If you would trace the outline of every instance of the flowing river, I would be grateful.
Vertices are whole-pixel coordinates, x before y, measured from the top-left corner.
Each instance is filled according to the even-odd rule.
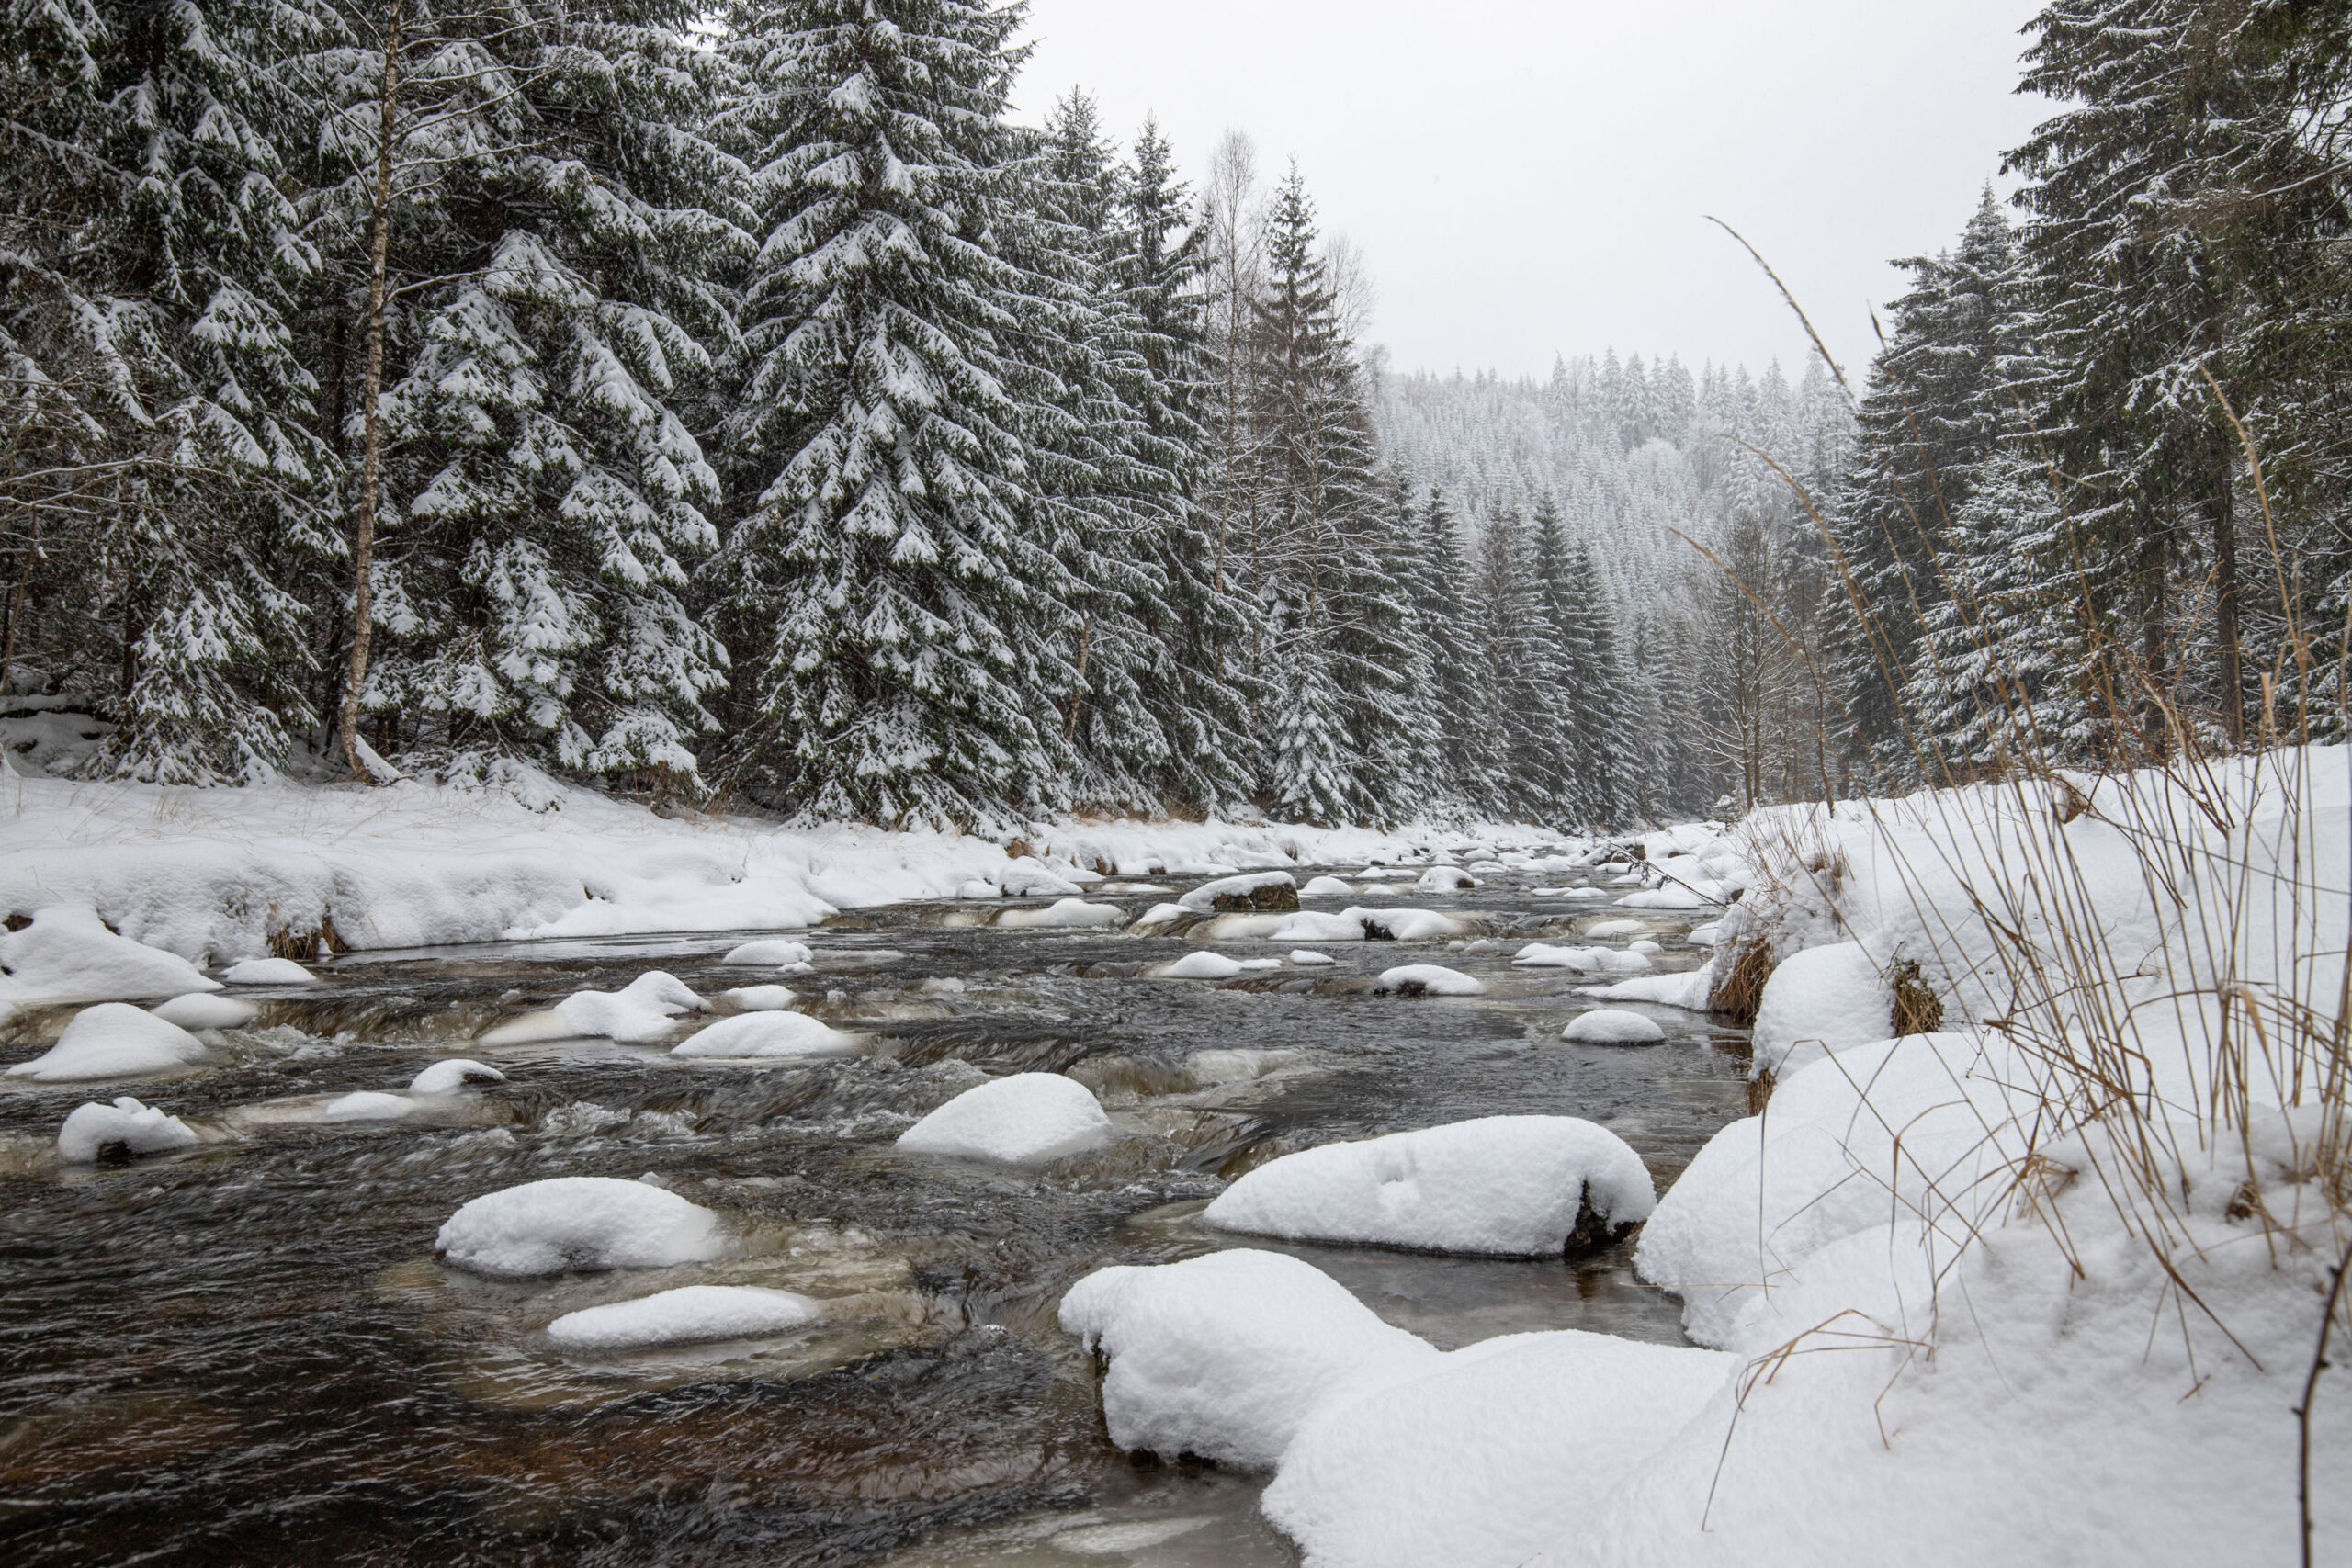
[[[1108,1442],[1089,1359],[1054,1323],[1063,1290],[1101,1264],[1169,1261],[1225,1246],[1279,1246],[1333,1275],[1385,1318],[1448,1348],[1502,1333],[1574,1327],[1680,1343],[1678,1302],[1634,1281],[1627,1246],[1583,1260],[1498,1261],[1224,1236],[1193,1219],[1227,1180],[1269,1156],[1323,1143],[1498,1113],[1573,1114],[1606,1124],[1639,1150],[1663,1190],[1714,1129],[1746,1111],[1745,1038],[1693,1014],[1650,1007],[1668,1039],[1643,1049],[1562,1042],[1589,976],[1510,966],[1520,942],[1562,938],[1626,911],[1533,894],[1562,876],[1481,870],[1483,887],[1361,900],[1451,911],[1480,933],[1459,942],[1330,943],[1331,967],[1266,969],[1220,983],[1148,978],[1138,970],[1198,949],[1181,936],[990,928],[987,903],[863,909],[806,934],[817,973],[786,977],[806,1010],[871,1037],[864,1055],[818,1063],[683,1062],[654,1047],[575,1040],[492,1052],[475,1042],[497,1019],[662,968],[706,996],[777,977],[718,963],[743,932],[350,953],[319,968],[323,987],[266,991],[262,1018],[222,1037],[225,1066],[164,1081],[0,1089],[0,1551],[11,1564],[291,1562],[481,1564],[1285,1564],[1294,1553],[1254,1513],[1258,1479],[1185,1461],[1131,1460]],[[649,1178],[724,1215],[742,1239],[739,1257],[677,1269],[494,1282],[436,1263],[435,1231],[466,1200],[523,1181],[569,1174]],[[896,1134],[983,1074],[1066,1071],[1093,1088],[1126,1135],[1104,1151],[1026,1173],[896,1155]],[[769,1339],[595,1356],[560,1354],[539,1330],[559,1313],[697,1282],[763,1284],[831,1299],[842,1309],[816,1328]],[[130,1091],[217,1140],[181,1155],[71,1170],[48,1152],[74,1105]],[[401,1087],[424,1064],[455,1054],[494,1063],[508,1079],[403,1122],[321,1123],[322,1097]],[[1470,999],[1375,995],[1374,976],[1401,963],[1443,963],[1488,984]],[[1661,969],[1693,967],[1688,917],[1657,914],[1600,945],[1654,939]],[[33,1055],[62,1022],[62,1012],[15,1020],[6,1059]],[[1110,883],[1088,895],[1138,913],[1168,894]],[[1295,944],[1239,942],[1220,952],[1278,958]]]

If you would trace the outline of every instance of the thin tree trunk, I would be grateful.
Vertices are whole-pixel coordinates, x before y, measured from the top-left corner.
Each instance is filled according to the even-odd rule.
[[[2244,699],[2240,619],[2240,594],[2233,508],[2229,472],[2225,465],[2215,474],[2210,504],[2212,525],[2212,547],[2216,581],[2216,628],[2221,658],[2221,701],[2224,728],[2233,746],[2244,742]]]
[[[36,513],[29,526],[22,567],[10,589],[6,607],[5,634],[0,634],[0,694],[6,694],[13,664],[22,615],[22,603],[28,581],[40,554],[40,516]]]
[[[357,733],[358,714],[368,662],[371,626],[371,582],[374,525],[381,478],[380,395],[382,372],[388,240],[396,121],[397,60],[401,36],[401,0],[390,0],[384,45],[379,152],[374,209],[371,219],[362,479],[353,547],[355,590],[350,655],[338,722],[339,738],[353,775],[372,784],[382,782]]]

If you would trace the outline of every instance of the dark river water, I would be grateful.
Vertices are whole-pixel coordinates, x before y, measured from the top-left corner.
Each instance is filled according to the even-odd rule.
[[[1214,983],[1143,978],[1134,969],[1194,950],[1183,937],[959,927],[987,905],[866,909],[808,933],[818,973],[786,977],[807,1010],[871,1036],[865,1055],[820,1063],[684,1063],[654,1047],[572,1041],[492,1052],[474,1042],[497,1019],[663,968],[707,996],[777,977],[718,964],[737,938],[699,934],[355,953],[321,967],[327,987],[271,997],[254,1027],[221,1036],[221,1066],[165,1081],[0,1089],[0,1562],[59,1563],[1287,1564],[1293,1554],[1254,1515],[1257,1477],[1124,1456],[1107,1442],[1089,1363],[1053,1322],[1065,1288],[1102,1263],[1166,1261],[1249,1241],[1204,1230],[1192,1217],[1233,1175],[1271,1156],[1325,1142],[1497,1113],[1571,1113],[1611,1126],[1643,1154],[1662,1190],[1716,1127],[1745,1111],[1744,1040],[1693,1015],[1653,1008],[1668,1041],[1645,1049],[1562,1043],[1581,976],[1510,967],[1516,944],[1625,912],[1532,895],[1559,873],[1495,874],[1478,890],[1362,899],[1458,912],[1489,941],[1323,945],[1338,964]],[[652,1179],[723,1214],[742,1240],[737,1258],[673,1269],[490,1282],[435,1263],[435,1231],[461,1202],[501,1187],[566,1174]],[[1678,1303],[1633,1281],[1625,1247],[1577,1263],[1491,1261],[1336,1247],[1283,1247],[1337,1277],[1384,1318],[1449,1348],[1506,1332],[1572,1326],[1679,1343]],[[896,1155],[897,1134],[983,1074],[1067,1071],[1094,1088],[1126,1135],[1112,1148],[1029,1173]],[[697,1282],[765,1284],[835,1300],[823,1327],[770,1340],[567,1358],[539,1330],[560,1312]],[[220,1141],[171,1156],[68,1171],[48,1153],[67,1111],[132,1091]],[[452,1054],[494,1062],[509,1077],[428,1122],[320,1124],[314,1097],[402,1087],[423,1065]],[[1463,1000],[1374,994],[1380,968],[1439,962],[1487,979],[1490,994]],[[1693,966],[1685,918],[1646,919],[1661,968]],[[35,1055],[62,1014],[17,1019],[0,1057]],[[1136,914],[1165,894],[1092,891]],[[1282,955],[1294,943],[1223,943],[1233,957]]]

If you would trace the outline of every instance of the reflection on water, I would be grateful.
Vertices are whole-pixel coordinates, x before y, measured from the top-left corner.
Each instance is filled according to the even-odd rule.
[[[1617,1129],[1666,1182],[1745,1100],[1737,1039],[1662,1009],[1669,1043],[1644,1051],[1561,1043],[1577,976],[1509,968],[1514,939],[1563,933],[1567,916],[1526,897],[1535,879],[1493,876],[1485,889],[1412,900],[1474,915],[1492,943],[1332,944],[1332,967],[1255,972],[1223,985],[1151,980],[1141,970],[1191,950],[1184,939],[953,925],[938,906],[865,912],[811,934],[815,972],[784,976],[803,1008],[864,1037],[860,1055],[829,1062],[684,1062],[655,1046],[575,1041],[484,1050],[477,1039],[494,1021],[662,967],[706,995],[780,977],[718,963],[740,936],[637,937],[356,954],[334,963],[326,987],[267,997],[254,1027],[220,1037],[220,1067],[127,1087],[195,1125],[209,1142],[183,1156],[70,1173],[48,1151],[67,1110],[120,1089],[6,1086],[0,1111],[0,1556],[12,1563],[219,1562],[1273,1564],[1292,1558],[1255,1513],[1256,1478],[1125,1457],[1106,1442],[1089,1367],[1053,1323],[1061,1292],[1100,1263],[1165,1261],[1236,1243],[1194,1220],[1225,1179],[1275,1154],[1337,1139],[1507,1111],[1580,1114]],[[488,1282],[435,1263],[432,1236],[458,1204],[498,1187],[556,1175],[646,1176],[725,1215],[734,1245],[723,1261],[655,1271]],[[1497,1334],[1569,1326],[1677,1340],[1676,1304],[1632,1281],[1624,1248],[1572,1265],[1291,1246],[1390,1320],[1448,1348]],[[913,1120],[989,1072],[1069,1070],[1097,1090],[1125,1135],[1114,1147],[1032,1174],[899,1158],[890,1143]],[[773,1338],[594,1356],[557,1351],[542,1332],[560,1314],[691,1282],[763,1284],[825,1298],[825,1323]],[[509,1080],[400,1122],[325,1122],[322,1107],[351,1089],[398,1090],[426,1062],[458,1053],[496,1063]],[[1475,1001],[1374,996],[1370,977],[1405,961],[1448,963],[1490,983]],[[56,1013],[8,1024],[9,1058],[31,1055],[62,1022]],[[1668,966],[1692,964],[1677,922],[1648,921]],[[1236,957],[1279,954],[1290,944],[1233,942]]]

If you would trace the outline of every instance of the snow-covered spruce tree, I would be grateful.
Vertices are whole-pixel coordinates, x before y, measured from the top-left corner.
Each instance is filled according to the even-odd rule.
[[[1481,634],[1478,653],[1482,674],[1484,748],[1500,784],[1488,808],[1528,820],[1542,820],[1572,811],[1566,717],[1560,701],[1560,677],[1566,660],[1530,568],[1530,548],[1517,508],[1506,506],[1490,518],[1479,539],[1474,592]]]
[[[1567,778],[1560,809],[1589,824],[1609,825],[1623,815],[1618,753],[1626,734],[1625,700],[1618,659],[1613,609],[1583,541],[1568,542],[1562,512],[1548,491],[1535,506],[1532,567],[1539,610],[1558,654],[1559,664],[1549,679],[1555,694]]]
[[[1432,488],[1414,530],[1419,544],[1410,592],[1430,654],[1431,682],[1426,705],[1438,747],[1441,769],[1430,782],[1430,794],[1459,807],[1482,811],[1499,785],[1488,770],[1480,722],[1480,673],[1466,595],[1470,576],[1454,515],[1443,493]]]
[[[730,329],[729,297],[711,282],[748,243],[728,216],[738,167],[695,131],[716,86],[716,62],[684,35],[696,12],[666,0],[613,0],[582,12],[516,0],[455,9],[407,3],[395,117],[383,465],[372,587],[375,649],[361,703],[387,749],[462,773],[495,755],[515,755],[574,773],[636,777],[659,792],[700,790],[697,747],[715,723],[702,702],[723,680],[724,652],[683,603],[691,566],[714,548],[718,479],[689,424],[698,386]],[[341,165],[318,203],[347,264],[323,336],[338,374],[356,379],[383,60],[374,48],[339,61],[348,99],[330,151]],[[358,439],[363,397],[345,395],[345,437]]]
[[[311,430],[315,381],[297,358],[288,319],[292,292],[317,264],[284,188],[288,155],[315,139],[318,119],[286,64],[332,34],[332,19],[306,4],[141,7],[99,1],[87,6],[11,7],[0,28],[10,90],[0,309],[12,423],[0,468],[13,559],[0,663],[108,712],[120,726],[89,764],[94,771],[174,784],[250,778],[281,764],[302,711],[301,606],[290,589],[335,547],[319,504],[334,466]]]
[[[1075,667],[1061,655],[1082,624],[1069,608],[1068,574],[1036,533],[1023,367],[1010,358],[1004,337],[1022,322],[1029,280],[1000,254],[1000,229],[1019,188],[1020,151],[1003,118],[1018,13],[970,0],[793,0],[741,6],[733,17],[743,85],[729,131],[757,144],[752,189],[765,239],[746,296],[734,378],[741,408],[727,428],[747,502],[711,574],[734,648],[744,728],[736,740],[736,776],[749,788],[793,805],[805,818],[979,824],[1062,803],[1065,749],[1052,699],[1075,688]]]

